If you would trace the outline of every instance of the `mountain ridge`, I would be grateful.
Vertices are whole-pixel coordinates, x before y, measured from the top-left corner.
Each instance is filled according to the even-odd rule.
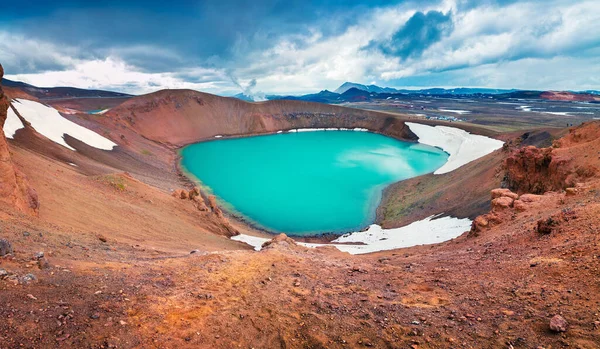
[[[22,90],[39,99],[78,98],[114,98],[131,97],[135,95],[118,92],[95,89],[87,89],[63,86],[53,87],[39,87],[24,82],[11,80],[3,77],[2,82],[3,86],[22,89]]]

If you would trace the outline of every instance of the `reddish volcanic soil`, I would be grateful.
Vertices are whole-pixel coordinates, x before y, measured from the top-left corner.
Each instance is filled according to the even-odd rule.
[[[548,140],[541,136],[532,141],[518,135],[502,135],[508,142],[506,148],[442,177],[424,176],[388,188],[389,207],[397,208],[379,214],[388,226],[439,210],[477,217],[472,231],[446,243],[354,256],[329,248],[307,249],[280,235],[260,253],[228,238],[234,231],[261,234],[242,224],[226,218],[205,193],[189,196],[190,183],[177,172],[175,147],[219,134],[261,133],[287,127],[315,127],[324,122],[318,115],[338,113],[334,126],[372,124],[377,131],[411,139],[401,117],[315,104],[289,104],[285,102],[250,104],[203,94],[167,91],[129,100],[101,117],[84,114],[66,115],[70,119],[116,141],[120,146],[110,152],[97,150],[68,137],[77,153],[52,143],[30,128],[22,129],[4,147],[10,155],[10,165],[27,176],[29,185],[37,191],[40,205],[36,216],[16,205],[1,204],[0,213],[0,269],[0,348],[551,348],[597,348],[600,341],[600,175],[600,123],[590,123],[574,129],[547,149],[529,148],[530,144]],[[493,190],[502,184],[513,190]],[[187,187],[173,196],[170,190]],[[293,110],[307,108],[305,115]],[[399,210],[409,204],[413,210]]]
[[[539,96],[544,99],[552,100],[565,101],[572,101],[589,102],[600,101],[600,96],[589,94],[576,93],[561,91],[546,91]]]
[[[39,219],[8,215],[2,222],[3,236],[12,242],[15,256],[3,257],[0,267],[13,274],[1,282],[0,334],[3,347],[81,347],[160,348],[305,347],[478,348],[558,348],[563,347],[596,348],[600,340],[599,249],[600,183],[596,177],[578,185],[576,189],[520,199],[524,206],[494,204],[498,224],[445,243],[353,257],[330,248],[306,249],[282,238],[262,252],[222,250],[242,246],[215,235],[185,235],[186,230],[200,231],[185,219],[198,214],[185,201],[160,194],[145,185],[128,182],[125,193],[78,174],[72,169],[44,161],[30,166],[47,168],[46,175],[32,176],[32,183],[40,188],[40,200],[49,203],[41,207]],[[549,329],[550,318],[560,314],[568,323],[567,332],[557,333]],[[590,143],[586,154],[596,164],[600,161],[597,140]],[[29,161],[27,151],[17,151],[15,158],[20,166]],[[538,222],[552,220],[550,231],[539,229]],[[80,197],[80,201],[64,207],[52,207]],[[41,250],[46,254],[40,263],[34,255]],[[33,282],[24,278],[30,272],[38,278]],[[112,224],[120,228],[95,230]]]

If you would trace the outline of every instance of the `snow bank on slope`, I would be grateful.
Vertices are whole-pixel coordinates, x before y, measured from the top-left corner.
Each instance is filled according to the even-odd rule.
[[[436,218],[434,215],[425,219],[414,222],[406,226],[392,229],[384,229],[375,224],[371,225],[367,231],[351,233],[342,236],[332,241],[332,244],[324,244],[306,243],[298,242],[298,244],[308,247],[327,246],[333,246],[342,251],[352,254],[361,254],[379,251],[443,242],[457,237],[470,229],[471,223],[470,219],[461,219],[449,217]],[[230,239],[238,241],[244,242],[254,247],[258,252],[261,248],[262,244],[270,239],[241,234]],[[361,245],[341,244],[339,243],[362,243]]]
[[[442,126],[431,126],[409,122],[405,122],[412,132],[416,134],[419,138],[418,142],[424,144],[441,148],[449,154],[448,161],[433,174],[442,174],[450,172],[470,162],[486,155],[502,147],[503,142],[498,140],[483,136],[471,134],[464,130],[452,127]]]
[[[92,114],[98,115],[102,115],[109,111],[111,109],[104,109],[102,110],[94,113]]]
[[[111,150],[116,144],[92,131],[81,126],[62,117],[56,109],[33,101],[22,99],[17,99],[12,103],[24,119],[30,122],[32,126],[35,130],[49,139],[70,149],[75,150],[65,142],[64,135],[67,134],[93,147],[105,150]]]
[[[462,219],[450,217],[435,218],[435,215],[415,222],[403,227],[390,229],[384,229],[375,224],[371,225],[367,231],[347,234],[332,241],[335,243],[362,243],[366,244],[353,246],[347,245],[335,245],[338,249],[354,254],[366,253],[378,251],[395,249],[399,248],[443,242],[457,237],[466,231],[470,230],[472,221],[468,218]]]
[[[17,130],[24,128],[24,125],[12,109],[12,108],[9,107],[7,115],[7,118],[5,122],[4,129],[5,137],[8,138],[13,139],[14,136]]]

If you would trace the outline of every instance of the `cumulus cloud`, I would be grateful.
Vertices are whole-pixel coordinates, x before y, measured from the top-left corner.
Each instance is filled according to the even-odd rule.
[[[77,50],[67,47],[61,47],[51,43],[26,37],[22,35],[5,32],[0,31],[0,62],[10,71],[14,73],[32,73],[55,70],[59,70],[70,69],[81,56]]]
[[[410,56],[419,56],[423,51],[434,43],[439,41],[453,29],[453,24],[450,13],[445,14],[439,11],[430,11],[426,13],[420,12],[416,12],[398,31],[394,33],[389,41],[381,43],[371,43],[366,49],[379,49],[385,54],[399,57],[404,59]]]
[[[249,16],[237,13],[235,21],[226,20],[207,32],[204,24],[194,24],[194,13],[206,23],[218,24],[225,6],[199,6],[181,19],[169,9],[163,17],[174,19],[159,32],[134,29],[120,38],[117,30],[86,32],[76,35],[73,46],[51,40],[64,30],[44,25],[35,28],[51,28],[40,32],[54,33],[52,37],[29,31],[24,35],[18,25],[4,27],[0,33],[0,61],[6,66],[9,77],[40,85],[67,85],[91,88],[111,88],[127,92],[142,93],[162,88],[192,88],[220,94],[244,93],[250,95],[262,90],[267,93],[292,94],[315,92],[326,88],[332,90],[347,81],[393,86],[481,86],[505,88],[566,89],[598,88],[597,74],[600,54],[600,3],[596,0],[489,0],[485,1],[455,0],[358,2],[350,8],[333,0],[325,4],[304,1],[292,3],[290,9],[279,6],[275,2],[259,3]],[[140,20],[134,20],[133,25],[143,28],[146,20],[155,20],[157,16],[141,11]],[[74,14],[67,22],[76,27],[80,21]],[[177,22],[187,22],[198,30],[192,32]],[[102,21],[109,21],[108,13],[100,11]],[[127,23],[123,22],[113,27],[127,30]],[[115,18],[124,18],[128,13],[119,11]],[[268,26],[253,23],[262,19]]]
[[[343,81],[369,82],[395,86],[458,86],[465,82],[470,86],[548,89],[580,89],[593,87],[593,79],[585,70],[595,70],[598,63],[596,51],[600,46],[600,36],[591,34],[600,32],[600,4],[596,1],[548,1],[542,6],[536,1],[514,2],[510,3],[490,2],[480,6],[465,6],[455,1],[443,1],[437,4],[422,7],[402,6],[376,10],[339,35],[322,38],[301,48],[283,39],[263,56],[263,61],[271,62],[277,69],[271,69],[260,62],[251,63],[253,74],[263,73],[263,78],[258,79],[259,84],[274,88],[282,82],[292,85],[313,88],[325,87],[334,88]],[[585,69],[574,69],[568,81],[558,76],[579,64]],[[424,40],[412,40],[406,27],[411,29]],[[515,77],[512,71],[520,71],[522,75],[515,79],[500,79],[502,75]],[[525,67],[533,68],[532,62],[549,70],[533,69],[529,75]]]
[[[38,86],[73,86],[90,89],[106,89],[138,94],[154,92],[158,89],[190,89],[218,93],[232,87],[226,82],[224,72],[218,70],[198,68],[188,70],[184,73],[188,77],[202,77],[203,82],[192,82],[184,80],[177,74],[168,72],[164,73],[150,73],[141,71],[119,59],[109,57],[102,60],[86,60],[75,63],[72,69],[37,73],[21,74],[8,74],[7,78],[21,81]]]

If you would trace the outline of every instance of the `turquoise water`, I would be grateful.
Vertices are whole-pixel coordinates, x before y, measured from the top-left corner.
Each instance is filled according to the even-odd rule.
[[[209,141],[191,145],[182,149],[182,166],[213,192],[228,209],[243,216],[255,224],[275,232],[284,232],[290,235],[309,235],[327,232],[347,232],[363,228],[372,222],[384,188],[394,182],[434,171],[446,162],[447,154],[439,149],[425,145],[400,141],[374,133],[349,131],[326,131],[291,133]]]

